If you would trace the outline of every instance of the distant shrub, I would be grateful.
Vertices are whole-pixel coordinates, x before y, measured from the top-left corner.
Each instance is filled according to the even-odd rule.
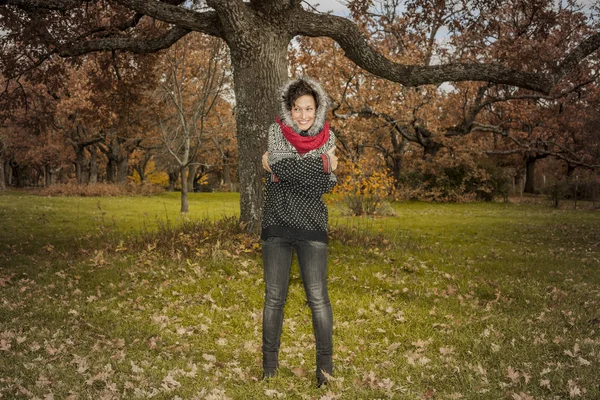
[[[339,199],[343,214],[359,216],[365,215],[369,216],[373,216],[377,215],[382,216],[395,214],[388,201],[393,197],[394,187],[394,182],[392,177],[384,170],[368,164],[366,160],[362,160],[357,163],[347,162],[342,167],[344,174],[334,191],[335,198]]]
[[[102,183],[82,185],[74,183],[59,184],[51,185],[40,190],[39,194],[45,196],[78,196],[82,197],[103,196],[129,196],[134,195],[141,196],[152,195],[164,192],[164,188],[150,184],[137,184],[129,182],[125,184],[116,184]]]
[[[563,179],[555,181],[546,186],[542,189],[542,193],[547,196],[552,203],[554,207],[559,207],[561,201],[567,200],[580,201],[588,201],[597,202],[600,198],[600,182],[596,179],[591,178],[583,180],[573,179],[569,181]]]
[[[552,203],[554,207],[559,207],[561,201],[565,199],[565,194],[567,191],[567,186],[566,182],[562,181],[556,181],[544,187],[542,191],[548,198]]]
[[[404,199],[427,201],[444,202],[492,201],[495,197],[501,197],[506,201],[508,194],[510,179],[504,171],[487,160],[476,160],[466,156],[459,157],[443,154],[433,160],[420,160],[414,163],[411,169],[401,175],[399,185],[399,192]]]

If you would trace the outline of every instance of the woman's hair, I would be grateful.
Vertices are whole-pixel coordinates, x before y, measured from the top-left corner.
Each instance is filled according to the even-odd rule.
[[[311,95],[315,101],[315,107],[318,108],[319,106],[319,98],[316,92],[309,83],[302,79],[299,80],[290,85],[287,91],[283,96],[284,103],[287,110],[290,111],[298,98],[305,95]]]

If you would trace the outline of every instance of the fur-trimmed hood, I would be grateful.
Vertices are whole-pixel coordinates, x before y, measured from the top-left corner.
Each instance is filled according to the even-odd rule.
[[[281,113],[281,120],[287,125],[291,127],[296,133],[300,133],[302,131],[292,118],[291,111],[287,110],[285,102],[286,96],[291,85],[301,80],[303,80],[311,86],[319,98],[318,99],[318,106],[315,115],[315,120],[312,126],[307,132],[309,136],[313,136],[319,133],[325,124],[328,111],[330,106],[330,102],[329,98],[319,83],[311,78],[305,76],[303,77],[291,80],[284,85],[280,91]]]

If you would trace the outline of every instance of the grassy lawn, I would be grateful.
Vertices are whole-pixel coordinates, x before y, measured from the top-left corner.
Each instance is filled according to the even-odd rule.
[[[96,198],[39,197],[11,191],[0,196],[0,398],[111,399],[281,399],[600,399],[600,213],[592,211],[558,210],[541,205],[396,203],[396,217],[373,219],[344,217],[331,206],[330,291],[334,314],[335,378],[326,388],[315,388],[315,351],[310,316],[296,264],[293,268],[282,340],[279,377],[261,382],[261,318],[264,287],[258,239],[241,234],[230,217],[238,214],[239,195],[231,194],[191,194],[189,215],[181,217],[177,193],[148,197]]]

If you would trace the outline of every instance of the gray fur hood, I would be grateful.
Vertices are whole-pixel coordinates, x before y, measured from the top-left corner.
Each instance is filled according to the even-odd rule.
[[[330,106],[330,102],[329,98],[319,83],[311,78],[305,76],[303,77],[291,80],[284,85],[280,91],[281,113],[281,120],[287,125],[291,127],[296,133],[300,133],[301,130],[292,118],[291,111],[287,110],[285,103],[285,99],[288,91],[291,85],[301,80],[303,80],[311,86],[319,98],[318,101],[318,107],[315,114],[315,120],[312,126],[307,132],[309,136],[313,136],[319,133],[323,127],[326,121],[328,110]]]

